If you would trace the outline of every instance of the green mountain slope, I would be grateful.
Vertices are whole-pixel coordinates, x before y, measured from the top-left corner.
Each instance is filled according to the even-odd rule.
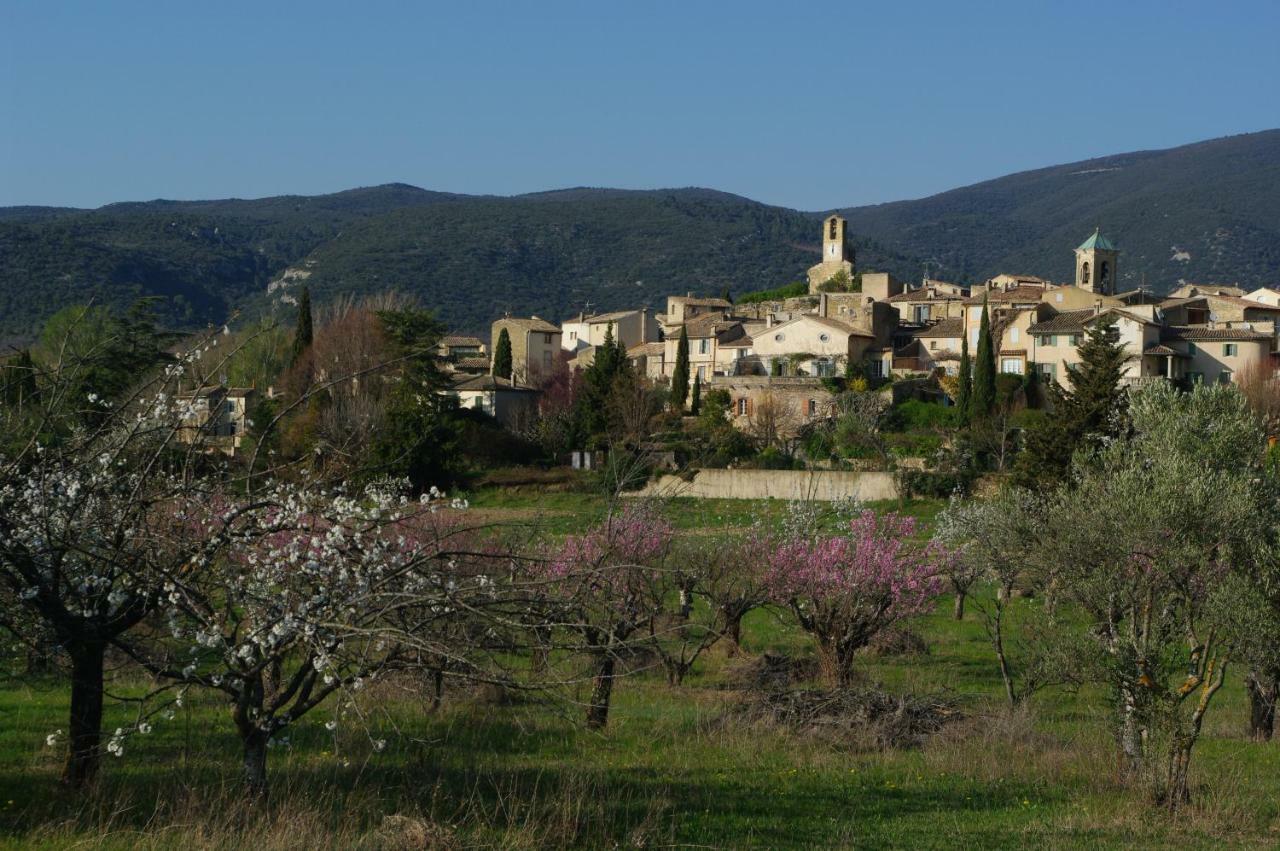
[[[320,196],[193,202],[158,201],[110,205],[95,211],[49,210],[0,217],[0,339],[28,337],[47,316],[66,304],[91,299],[122,305],[141,295],[161,295],[164,321],[187,326],[220,321],[236,307],[254,314],[270,308],[267,286],[291,266],[308,269],[317,299],[390,289],[415,294],[455,329],[481,330],[504,310],[561,319],[591,303],[597,309],[659,304],[671,292],[719,293],[725,287],[741,292],[799,278],[818,256],[817,226],[812,216],[701,188],[655,191],[576,189],[507,198],[449,195],[397,184]],[[918,264],[862,244],[860,257],[874,267],[909,274]]]
[[[667,293],[757,290],[797,280],[817,258],[818,215],[764,205],[729,193],[694,188],[648,191],[578,188],[511,197],[457,195],[392,184],[317,196],[123,203],[92,210],[44,207],[0,207],[0,341],[28,338],[57,308],[90,299],[122,305],[141,295],[161,295],[164,322],[186,326],[223,321],[235,308],[255,313],[280,308],[280,290],[269,296],[268,285],[290,268],[306,269],[318,299],[388,289],[414,293],[455,329],[479,331],[504,310],[561,320],[585,307],[659,306]],[[929,260],[934,277],[978,280],[1000,272],[1030,273],[1065,281],[1072,275],[1072,249],[1099,223],[1121,250],[1121,283],[1164,291],[1183,280],[1280,285],[1280,130],[1220,139],[1163,151],[1131,153],[1022,173],[921,199],[846,210],[860,265],[916,280]]]
[[[1011,175],[927,198],[845,210],[852,231],[880,239],[904,253],[939,262],[938,277],[981,279],[1002,272],[1037,274],[1060,282],[1072,279],[1073,249],[1099,224],[1121,250],[1121,283],[1127,287],[1146,286],[1162,293],[1184,281],[1236,283],[1249,287],[1280,283],[1280,129],[1204,142],[1172,149],[1124,154]]]

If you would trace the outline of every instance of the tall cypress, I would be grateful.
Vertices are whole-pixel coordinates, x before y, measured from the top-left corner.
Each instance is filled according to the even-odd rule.
[[[958,375],[958,384],[955,402],[958,412],[961,425],[967,425],[972,415],[972,367],[968,344],[968,333],[962,332],[961,358]]]
[[[1129,354],[1125,346],[1111,330],[1112,323],[1100,323],[1086,331],[1086,339],[1079,347],[1080,362],[1066,367],[1069,389],[1055,382],[1048,382],[1047,391],[1054,415],[1045,418],[1027,432],[1025,449],[1020,455],[1014,470],[1016,483],[1029,488],[1050,487],[1068,480],[1073,456],[1077,450],[1093,441],[1122,433],[1125,427],[1126,392],[1122,382]]]
[[[996,370],[994,346],[991,333],[989,313],[986,295],[984,294],[983,306],[976,359],[974,370],[972,404],[972,417],[980,420],[991,415],[995,409],[996,395]]]
[[[313,341],[313,322],[311,300],[308,286],[303,286],[298,299],[298,314],[291,356],[291,363],[296,363]]]
[[[700,378],[695,375],[690,406],[690,411],[692,415],[696,416],[700,414],[701,406],[701,385]]]
[[[678,342],[676,360],[672,374],[671,397],[673,407],[680,411],[684,410],[686,401],[688,397],[690,372],[689,365],[689,344],[686,327],[682,325]]]
[[[493,359],[493,374],[498,377],[510,380],[512,375],[513,363],[512,344],[508,329],[504,327],[501,330],[495,347]]]

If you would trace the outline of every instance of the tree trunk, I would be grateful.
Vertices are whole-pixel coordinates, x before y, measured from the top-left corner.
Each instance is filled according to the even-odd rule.
[[[729,641],[726,651],[726,656],[731,658],[737,656],[741,649],[741,615],[735,616],[725,613],[725,626],[724,635]]]
[[[593,688],[587,712],[587,725],[589,729],[601,729],[606,727],[614,678],[615,660],[611,654],[606,653],[601,656],[598,668],[593,681]]]
[[[819,654],[819,665],[823,680],[832,688],[845,688],[853,684],[853,652],[842,649],[835,641],[826,641],[819,639],[818,646]]]
[[[956,591],[954,599],[954,605],[953,614],[954,620],[959,621],[963,620],[965,611],[966,593],[963,591]]]
[[[263,677],[260,672],[245,678],[242,686],[244,690],[238,699],[233,712],[234,721],[242,740],[243,756],[243,779],[249,799],[266,799],[268,791],[266,770],[267,748],[271,733],[260,726],[265,698]]]
[[[429,702],[428,711],[432,713],[438,711],[442,703],[443,688],[444,682],[444,673],[442,669],[436,668],[431,671],[432,685],[432,693]]]
[[[1245,678],[1250,700],[1250,733],[1254,741],[1263,742],[1271,740],[1274,731],[1277,695],[1280,690],[1280,683],[1275,678],[1253,671]]]
[[[266,731],[254,727],[243,735],[243,777],[249,798],[257,800],[265,800],[268,794],[267,769],[267,747],[270,736]]]
[[[82,788],[93,780],[99,768],[103,703],[105,644],[98,642],[85,642],[72,645],[68,648],[72,669],[71,701],[69,726],[70,750],[62,777],[63,784],[74,789]]]

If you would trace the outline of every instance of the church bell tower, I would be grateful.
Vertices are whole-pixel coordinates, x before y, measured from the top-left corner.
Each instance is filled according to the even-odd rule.
[[[824,221],[824,232],[822,259],[823,263],[839,263],[851,258],[845,256],[848,252],[846,238],[846,230],[847,222],[844,218],[833,214]]]
[[[1088,291],[1106,295],[1114,295],[1116,291],[1118,251],[1112,242],[1100,233],[1100,229],[1095,229],[1094,233],[1075,250],[1076,262],[1075,285]]]

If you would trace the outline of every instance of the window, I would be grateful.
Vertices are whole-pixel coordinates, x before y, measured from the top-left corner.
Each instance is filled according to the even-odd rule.
[[[930,305],[916,305],[914,308],[914,317],[916,324],[922,324],[928,322],[930,315]]]
[[[705,366],[698,366],[696,372],[696,378],[699,383],[705,383]]]
[[[747,399],[744,397],[737,399],[736,407],[738,416],[745,416],[747,413]]]
[[[938,345],[937,340],[932,340],[931,339],[929,348],[932,350],[936,350]]]
[[[1090,283],[1090,265],[1087,261],[1082,264],[1081,271],[1081,284],[1086,285]]]
[[[785,335],[781,333],[776,333],[774,337],[775,342],[783,342],[785,338]]]
[[[1197,353],[1197,349],[1194,343],[1187,343],[1187,354],[1190,356],[1195,356]]]
[[[1109,283],[1110,273],[1109,264],[1105,261],[1103,261],[1100,266],[1099,284],[1104,287]]]
[[[576,331],[571,331],[569,335],[570,340],[573,341],[577,339],[577,335]]]
[[[1231,383],[1233,376],[1232,370],[1224,369],[1219,373],[1218,380],[1220,384],[1227,384]]]
[[[830,338],[829,334],[825,333],[821,333],[819,337],[820,341],[824,343],[829,342]]]
[[[1050,363],[1040,363],[1036,365],[1038,373],[1045,379],[1056,379],[1056,364]]]
[[[1045,335],[1043,339],[1046,346],[1057,346],[1058,342],[1057,335]]]
[[[1238,355],[1238,344],[1232,343],[1225,343],[1223,346],[1223,356],[1228,357],[1232,357]]]
[[[808,399],[808,416],[813,417],[817,415],[817,399]]]
[[[1203,383],[1203,373],[1190,371],[1185,373],[1185,377],[1188,383],[1193,385]]]
[[[879,359],[875,359],[868,362],[868,372],[871,377],[875,378],[879,378],[883,377],[883,361]]]
[[[707,354],[709,350],[709,340],[704,338],[699,341],[699,354]]]
[[[553,344],[553,335],[550,333],[546,333],[543,335],[544,339],[544,344],[549,345]]]
[[[1057,293],[1055,296],[1055,301],[1059,303],[1064,302],[1064,297],[1062,293]]]
[[[1020,358],[1002,358],[1000,364],[1001,372],[1007,374],[1022,374],[1023,370],[1022,361]]]
[[[1068,343],[1070,346],[1077,347],[1081,344],[1081,334],[1069,334],[1068,337]]]

